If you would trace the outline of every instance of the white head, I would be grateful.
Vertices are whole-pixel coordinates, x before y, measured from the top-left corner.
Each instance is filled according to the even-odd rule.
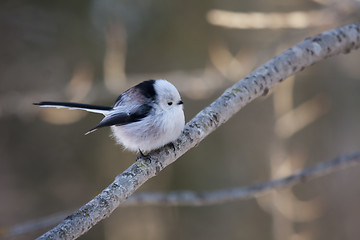
[[[176,109],[182,109],[183,107],[183,103],[182,101],[179,93],[175,86],[169,82],[165,80],[156,80],[154,84],[154,87],[157,97],[158,104],[160,108],[164,111],[172,111]]]

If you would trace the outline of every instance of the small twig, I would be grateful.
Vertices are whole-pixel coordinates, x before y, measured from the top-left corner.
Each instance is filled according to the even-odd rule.
[[[31,220],[27,222],[18,224],[13,226],[9,228],[3,228],[5,227],[0,228],[0,239],[5,238],[9,238],[29,233],[33,232],[37,230],[44,229],[57,224],[67,216],[72,213],[68,211],[64,212],[62,212],[58,213],[38,219]]]

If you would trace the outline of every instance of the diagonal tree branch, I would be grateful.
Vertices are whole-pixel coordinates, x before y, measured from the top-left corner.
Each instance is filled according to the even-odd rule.
[[[338,28],[307,39],[274,58],[228,89],[215,101],[196,115],[186,126],[182,134],[174,144],[174,149],[170,146],[166,146],[149,154],[152,160],[151,162],[141,159],[136,162],[121,174],[117,176],[113,182],[97,196],[71,215],[58,225],[37,239],[74,239],[86,232],[98,222],[107,217],[138,188],[149,179],[153,177],[159,172],[201,141],[218,127],[224,123],[249,102],[266,93],[272,88],[283,80],[308,66],[327,58],[342,53],[348,53],[352,50],[360,47],[360,23],[357,23]]]

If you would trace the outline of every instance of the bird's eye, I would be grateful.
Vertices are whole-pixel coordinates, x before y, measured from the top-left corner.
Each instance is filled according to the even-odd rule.
[[[168,105],[170,106],[174,103],[171,101],[167,103],[169,104]]]

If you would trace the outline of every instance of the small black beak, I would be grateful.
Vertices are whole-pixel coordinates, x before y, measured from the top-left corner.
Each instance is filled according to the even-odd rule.
[[[181,99],[178,103],[178,105],[182,105],[183,103],[183,101]]]

